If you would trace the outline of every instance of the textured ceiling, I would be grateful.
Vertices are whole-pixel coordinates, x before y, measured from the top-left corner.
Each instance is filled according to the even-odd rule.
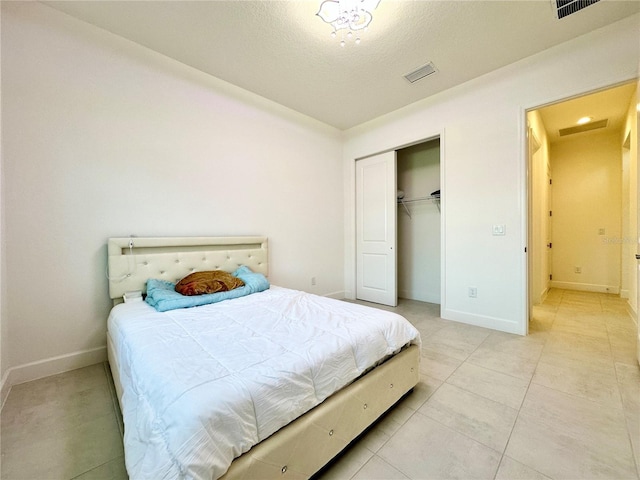
[[[555,19],[550,0],[518,0],[486,1],[482,0],[416,1],[382,0],[360,45],[349,44],[342,49],[329,35],[331,27],[315,16],[321,0],[261,1],[47,1],[47,5],[133,41],[214,76],[341,129],[347,129],[585,33],[639,12],[640,1],[604,0],[561,20]],[[403,75],[431,61],[438,72],[413,84],[406,81]]]

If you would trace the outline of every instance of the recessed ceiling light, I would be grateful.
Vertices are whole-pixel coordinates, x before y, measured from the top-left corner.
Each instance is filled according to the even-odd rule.
[[[588,123],[592,121],[594,117],[590,117],[586,116],[588,117],[583,117],[578,120],[577,123],[579,125],[583,125]]]

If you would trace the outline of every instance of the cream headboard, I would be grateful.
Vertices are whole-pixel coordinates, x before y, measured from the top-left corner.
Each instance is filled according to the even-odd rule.
[[[246,265],[253,271],[268,275],[268,257],[267,238],[258,236],[241,237],[132,237],[112,238],[108,239],[108,273],[110,298],[115,299],[121,298],[125,292],[139,290],[145,292],[147,279],[154,278],[175,282],[194,271],[217,270],[234,271],[241,265]]]

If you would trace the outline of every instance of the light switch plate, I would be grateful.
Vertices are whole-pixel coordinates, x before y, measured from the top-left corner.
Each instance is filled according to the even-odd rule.
[[[506,235],[506,225],[502,224],[494,224],[492,228],[492,234],[495,236],[502,236]]]

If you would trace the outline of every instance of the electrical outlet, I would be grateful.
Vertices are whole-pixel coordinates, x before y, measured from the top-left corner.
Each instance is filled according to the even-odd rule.
[[[311,285],[314,286],[316,285],[317,281],[315,276],[313,277],[311,277]]]
[[[477,287],[469,287],[468,290],[468,296],[472,298],[476,298],[477,296]]]
[[[582,272],[582,268],[579,266],[575,266],[574,269],[574,273],[579,274],[583,273]]]

